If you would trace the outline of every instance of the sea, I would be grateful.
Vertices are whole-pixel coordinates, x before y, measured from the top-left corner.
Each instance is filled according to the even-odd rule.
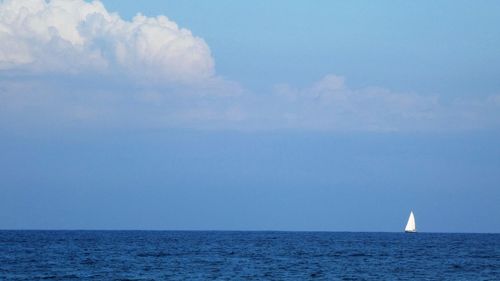
[[[0,280],[500,280],[500,234],[382,233],[331,232],[260,232],[234,231],[0,231]]]

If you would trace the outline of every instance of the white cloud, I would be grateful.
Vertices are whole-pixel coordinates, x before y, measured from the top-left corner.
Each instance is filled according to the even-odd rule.
[[[160,128],[226,129],[247,130],[262,130],[285,129],[337,131],[456,131],[500,128],[500,95],[478,98],[460,98],[444,101],[437,96],[429,96],[412,93],[403,93],[375,87],[361,88],[350,88],[342,76],[328,75],[307,87],[297,88],[287,84],[277,85],[272,92],[256,94],[247,92],[237,95],[223,95],[219,93],[238,91],[238,87],[227,84],[225,88],[211,86],[169,90],[167,94],[165,88],[135,88],[94,85],[92,80],[88,83],[67,81],[63,84],[57,79],[50,80],[0,79],[0,128],[69,127]]]
[[[206,43],[164,16],[150,17],[138,15],[130,21],[122,20],[119,15],[108,12],[100,1],[88,2],[81,0],[0,0],[0,127],[53,127],[62,126],[160,128],[172,127],[193,128],[227,128],[245,130],[294,129],[344,131],[412,131],[481,129],[500,127],[500,95],[474,99],[454,99],[445,103],[436,96],[397,92],[378,87],[358,88],[349,87],[344,77],[330,74],[304,88],[297,88],[289,84],[279,84],[269,92],[256,94],[245,91],[240,85],[216,75],[210,49]]]
[[[101,2],[95,1],[89,3],[82,0],[8,0],[0,2],[0,70],[16,70],[34,73],[90,73],[94,72],[111,75],[116,73],[147,82],[162,82],[197,83],[214,77],[214,62],[209,48],[203,39],[193,36],[189,30],[178,27],[176,23],[163,16],[151,18],[139,14],[130,21],[125,21],[118,15],[107,11]]]
[[[456,99],[446,104],[440,100],[438,96],[424,95],[413,93],[395,92],[384,88],[372,87],[354,89],[347,86],[344,77],[330,74],[306,88],[298,89],[286,84],[277,85],[274,89],[276,99],[272,102],[278,105],[273,106],[275,114],[268,114],[274,121],[268,123],[283,127],[325,130],[374,131],[412,131],[476,129],[500,126],[500,105],[498,96],[473,99]]]

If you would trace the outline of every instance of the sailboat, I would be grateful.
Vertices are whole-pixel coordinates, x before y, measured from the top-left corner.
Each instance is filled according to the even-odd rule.
[[[411,210],[410,215],[407,224],[405,228],[405,232],[408,233],[415,233],[416,231],[416,227],[414,215],[412,211]]]

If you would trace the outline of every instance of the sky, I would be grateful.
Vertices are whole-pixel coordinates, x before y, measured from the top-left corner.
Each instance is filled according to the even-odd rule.
[[[424,232],[500,232],[500,133],[500,5],[498,1],[367,2],[355,1],[162,1],[0,0],[0,207],[0,229],[141,229],[180,230],[398,231],[402,231],[411,209],[415,214],[418,229]]]

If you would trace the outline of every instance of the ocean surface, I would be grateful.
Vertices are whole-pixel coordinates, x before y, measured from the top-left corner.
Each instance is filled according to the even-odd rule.
[[[358,233],[326,232],[242,232],[192,231],[0,231],[0,280],[311,280],[500,280],[500,234]]]

